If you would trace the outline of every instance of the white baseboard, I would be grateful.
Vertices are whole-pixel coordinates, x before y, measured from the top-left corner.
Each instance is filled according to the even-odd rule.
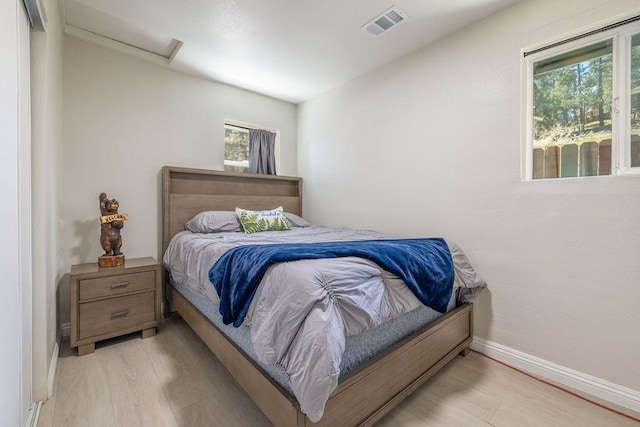
[[[70,336],[70,331],[71,327],[70,322],[66,322],[68,323],[61,324],[60,327],[61,332],[63,337],[67,337]]]
[[[49,368],[48,383],[47,381],[48,394],[47,398],[51,397],[53,393],[57,368],[59,357],[59,350],[60,348],[58,343],[56,341],[54,348]]]
[[[471,349],[514,367],[539,376],[618,405],[636,412],[640,412],[640,392],[570,369],[539,358],[499,344],[476,337],[474,337],[471,345]]]

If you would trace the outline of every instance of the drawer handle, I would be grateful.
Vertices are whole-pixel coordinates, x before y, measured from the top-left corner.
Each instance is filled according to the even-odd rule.
[[[112,290],[123,288],[125,288],[128,286],[129,282],[122,282],[120,283],[112,284],[111,287]]]
[[[119,318],[128,316],[129,310],[122,310],[124,311],[115,312],[111,314],[111,319]]]

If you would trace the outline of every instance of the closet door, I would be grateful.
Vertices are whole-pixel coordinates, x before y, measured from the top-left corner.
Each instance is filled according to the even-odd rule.
[[[32,402],[32,299],[31,212],[31,141],[30,64],[30,25],[27,13],[22,0],[17,0],[18,54],[18,183],[18,207],[19,269],[19,284],[21,319],[21,351],[20,384],[21,413],[22,418],[26,415]]]
[[[3,222],[0,228],[0,242],[3,248],[0,257],[0,300],[4,302],[0,313],[0,364],[3,368],[2,386],[0,390],[0,412],[3,425],[23,425],[31,403],[32,383],[32,339],[31,218],[31,197],[30,108],[29,23],[22,0],[0,0],[0,38],[4,42],[0,52],[0,115],[2,122],[0,129],[0,139],[2,150],[0,157],[0,213]]]

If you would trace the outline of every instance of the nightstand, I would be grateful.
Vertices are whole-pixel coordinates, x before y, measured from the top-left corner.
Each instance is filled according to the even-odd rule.
[[[156,329],[160,322],[161,300],[161,265],[153,258],[126,259],[124,266],[102,268],[96,263],[73,265],[70,274],[70,289],[71,347],[78,347],[78,356],[95,352],[95,342],[141,330],[143,339],[155,335]]]

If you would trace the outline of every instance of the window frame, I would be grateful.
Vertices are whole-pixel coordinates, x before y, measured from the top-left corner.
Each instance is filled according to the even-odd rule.
[[[223,131],[226,132],[227,127],[230,127],[242,130],[246,130],[248,132],[249,129],[260,129],[268,131],[276,134],[275,143],[275,156],[276,170],[279,170],[280,162],[280,129],[273,129],[265,126],[253,124],[232,119],[224,119],[223,124]],[[226,165],[233,166],[239,166],[237,165],[232,165],[226,163],[228,162],[225,158],[224,151],[226,148],[226,142],[223,146],[223,171]],[[238,173],[248,173],[249,167],[247,166],[246,171]],[[225,135],[223,134],[223,142]],[[243,165],[238,167],[244,167]]]
[[[526,181],[564,181],[573,179],[602,178],[626,175],[633,175],[640,176],[640,166],[632,167],[631,162],[631,57],[632,36],[640,33],[640,22],[633,22],[628,24],[533,53],[525,57],[524,53],[532,51],[540,45],[522,49],[521,55],[522,85],[521,101],[522,119],[524,124],[521,128],[522,135],[521,180]],[[612,100],[611,113],[612,129],[611,156],[612,162],[610,175],[546,178],[533,179],[533,156],[534,116],[533,112],[534,86],[534,63],[549,58],[567,53],[608,39],[612,40],[613,47],[612,64]],[[557,39],[544,45],[560,42],[564,39]],[[589,31],[582,31],[583,35]]]

